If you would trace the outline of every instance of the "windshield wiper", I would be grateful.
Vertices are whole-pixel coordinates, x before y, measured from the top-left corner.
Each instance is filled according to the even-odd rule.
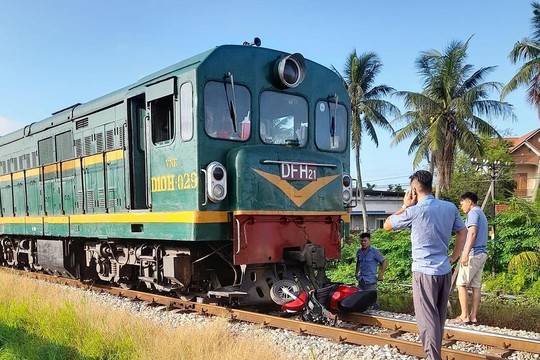
[[[338,99],[338,95],[336,94],[334,95],[335,101],[334,115],[332,116],[331,117],[330,129],[331,145],[332,148],[335,147],[335,128],[336,124],[335,124],[337,116]]]
[[[285,141],[285,145],[287,146],[291,146],[298,147],[300,144],[299,140],[296,138],[294,139],[286,139]]]
[[[228,93],[226,87],[226,82],[225,85],[225,93],[226,95],[229,112],[232,122],[234,132],[237,133],[237,122],[236,103],[235,90],[233,73],[229,72],[226,75],[226,77],[230,78],[231,82],[232,96],[232,100],[229,100]]]

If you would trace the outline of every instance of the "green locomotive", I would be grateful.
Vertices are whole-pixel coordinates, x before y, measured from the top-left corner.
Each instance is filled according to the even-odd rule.
[[[84,279],[97,279],[130,287],[141,285],[154,290],[222,298],[241,303],[282,303],[291,291],[316,288],[325,281],[324,266],[326,258],[340,257],[340,240],[348,229],[348,206],[352,197],[352,182],[349,174],[350,100],[340,79],[333,71],[297,55],[248,45],[220,46],[145,77],[134,84],[84,104],[78,104],[54,113],[51,117],[0,138],[0,264]]]

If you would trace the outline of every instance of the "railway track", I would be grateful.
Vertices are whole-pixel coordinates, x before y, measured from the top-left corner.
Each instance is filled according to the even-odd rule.
[[[317,336],[331,339],[337,342],[358,345],[388,345],[398,349],[400,353],[421,357],[425,356],[420,343],[400,339],[404,333],[417,333],[416,322],[357,313],[345,314],[336,314],[337,319],[352,324],[356,327],[364,325],[381,327],[382,331],[376,335],[368,334],[351,329],[327,326],[305,322],[296,319],[259,313],[209,304],[204,304],[161,295],[97,284],[87,284],[75,279],[60,278],[44,274],[20,271],[19,273],[29,277],[72,286],[87,288],[138,301],[143,301],[151,305],[160,306],[173,312],[195,312],[205,315],[220,316],[231,320],[242,321],[258,324],[268,327],[286,329],[300,334]],[[446,326],[442,351],[443,358],[459,360],[476,359],[505,359],[516,351],[540,354],[540,340],[490,333],[450,326]],[[482,354],[467,352],[449,348],[458,341],[462,341],[484,345],[490,347],[488,351]]]

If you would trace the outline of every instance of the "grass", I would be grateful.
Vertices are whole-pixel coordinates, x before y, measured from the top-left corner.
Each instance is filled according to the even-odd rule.
[[[125,310],[111,310],[84,292],[71,290],[18,276],[14,274],[0,272],[0,360],[13,359],[119,359],[188,359],[201,360],[274,359],[285,359],[285,355],[274,349],[271,343],[251,335],[241,336],[233,335],[227,326],[226,319],[217,319],[202,327],[192,327],[188,326],[173,328],[168,324],[161,324],[157,321],[137,317]]]

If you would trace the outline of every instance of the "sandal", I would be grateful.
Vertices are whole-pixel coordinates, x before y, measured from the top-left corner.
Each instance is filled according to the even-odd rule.
[[[453,322],[452,323],[468,325],[472,323],[470,321],[466,321],[464,320],[459,316],[449,321]]]

